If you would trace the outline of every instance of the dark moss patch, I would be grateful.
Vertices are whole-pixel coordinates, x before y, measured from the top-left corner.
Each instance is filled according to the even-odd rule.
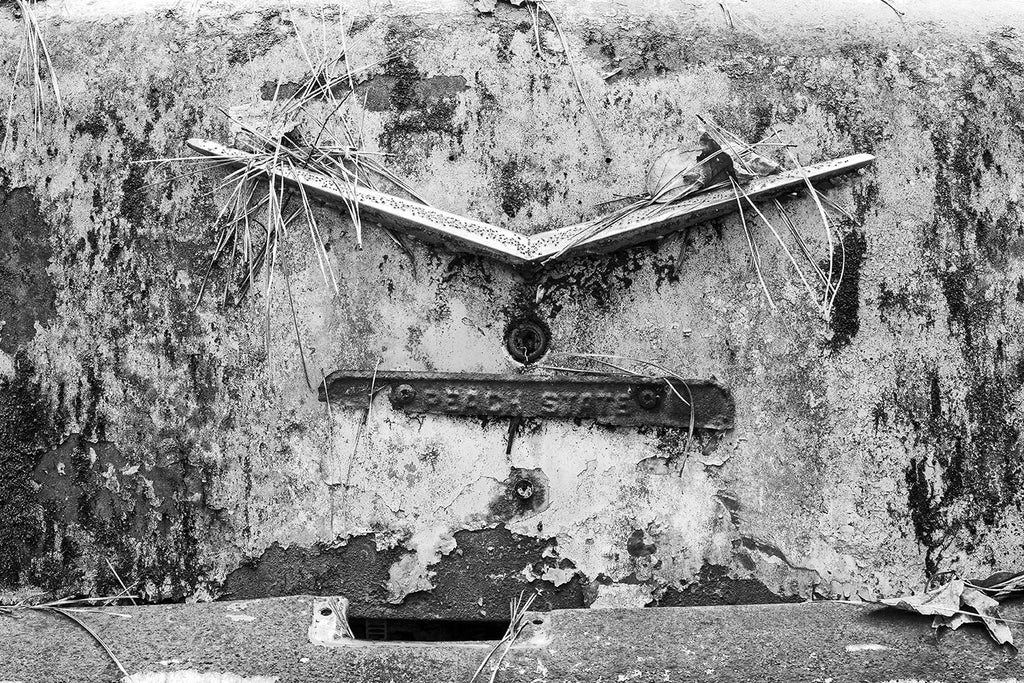
[[[13,354],[17,348],[35,335],[35,323],[45,324],[55,313],[55,291],[47,270],[52,255],[49,240],[49,226],[42,214],[38,202],[29,188],[10,188],[4,178],[0,175],[0,283],[0,317],[5,323],[0,330],[0,350]]]
[[[657,551],[657,546],[652,543],[645,543],[645,532],[641,529],[637,529],[632,532],[627,540],[626,549],[630,556],[635,557],[640,557],[653,555]]]
[[[351,537],[344,545],[320,544],[310,547],[272,545],[259,557],[248,560],[229,574],[222,587],[223,597],[233,599],[248,599],[300,594],[327,595],[344,595],[351,601],[351,614],[367,616],[374,613],[377,608],[387,602],[387,585],[390,567],[409,552],[399,547],[386,550],[378,550],[374,534]]]
[[[566,583],[560,586],[542,579],[523,580],[523,567],[529,565],[533,574],[539,576],[549,569],[574,569],[574,565],[566,559],[558,557],[556,540],[515,534],[502,526],[474,531],[464,530],[455,533],[456,549],[443,557],[439,563],[430,567],[435,586],[429,603],[417,606],[417,595],[405,600],[420,609],[430,609],[432,614],[442,616],[452,611],[456,614],[472,613],[472,618],[481,618],[479,600],[483,600],[485,609],[492,614],[507,614],[508,602],[523,590],[540,592],[533,609],[543,610],[586,607],[587,603],[585,595],[586,581],[578,572]],[[480,582],[480,576],[492,577],[490,581]]]
[[[614,30],[607,34],[590,31],[586,37],[588,56],[602,60],[608,71],[620,69],[616,77],[652,78],[671,72],[691,60],[693,51],[693,41],[677,34],[679,29],[663,19],[644,18],[622,29]]]
[[[517,23],[512,21],[500,21],[495,23],[495,30],[498,36],[497,55],[498,61],[502,63],[507,63],[511,61],[512,54],[511,45],[513,39],[516,34],[528,34],[532,33],[532,22],[522,21]]]
[[[529,202],[531,195],[531,187],[519,176],[520,164],[516,159],[510,159],[503,164],[498,175],[498,186],[501,210],[510,218],[515,218],[519,211]]]
[[[108,123],[106,118],[101,111],[92,110],[76,124],[75,129],[76,135],[89,135],[98,139],[105,135],[108,131]]]
[[[613,301],[631,287],[634,281],[633,276],[644,268],[647,261],[650,247],[657,248],[657,242],[621,250],[606,255],[577,257],[563,264],[555,265],[541,276],[540,280],[545,293],[544,302],[554,317],[563,307],[562,299],[569,298],[578,299],[582,297],[601,309],[607,309]]]
[[[799,597],[783,597],[772,592],[762,583],[753,579],[731,577],[727,567],[706,563],[702,567],[694,582],[683,587],[670,586],[659,592],[654,600],[648,603],[647,607],[667,607],[750,604],[770,604],[802,601]]]
[[[935,323],[934,309],[929,305],[930,301],[926,296],[918,293],[913,293],[905,282],[890,284],[886,281],[882,281],[879,285],[879,292],[876,303],[881,321],[889,325],[893,329],[897,328],[898,318],[900,314],[920,320],[924,329],[931,329]]]
[[[503,492],[490,502],[488,510],[489,518],[502,523],[534,515],[544,511],[550,506],[549,491],[549,479],[540,468],[532,469],[516,468],[512,467],[508,477],[503,483]]]
[[[395,155],[406,171],[412,170],[415,160],[422,157],[440,138],[448,138],[460,145],[465,125],[458,122],[456,115],[459,104],[459,94],[468,87],[463,76],[424,76],[413,62],[408,45],[416,40],[419,30],[414,25],[390,25],[384,36],[387,48],[399,55],[386,64],[383,75],[372,79],[366,90],[367,104],[373,93],[374,107],[395,112],[384,124],[379,140],[382,149]]]
[[[357,88],[357,93],[361,100],[364,96],[367,109],[378,112],[395,111],[407,111],[415,109],[427,109],[444,101],[454,99],[468,88],[466,79],[460,75],[455,76],[439,75],[428,77],[414,77],[411,82],[390,74],[386,73],[371,79]],[[410,71],[407,76],[415,76]]]
[[[258,558],[253,559],[230,573],[223,587],[225,597],[233,599],[302,594],[345,595],[350,601],[350,615],[358,617],[433,618],[478,620],[506,616],[508,601],[523,590],[538,589],[540,593],[534,609],[547,609],[585,606],[582,581],[579,575],[560,587],[543,580],[524,581],[522,570],[527,564],[538,575],[551,568],[572,569],[572,563],[557,557],[555,540],[521,536],[499,526],[476,531],[464,530],[455,533],[456,548],[429,567],[435,589],[411,594],[399,605],[389,604],[387,588],[391,567],[410,552],[401,546],[379,551],[373,534],[353,537],[343,545],[318,545],[308,548],[273,545]],[[490,576],[488,581],[480,581],[481,576]]]
[[[29,576],[30,582],[57,592],[78,592],[78,583],[86,570],[95,570],[100,578],[96,589],[99,594],[117,593],[121,589],[104,561],[92,567],[72,551],[81,541],[88,541],[92,554],[110,559],[125,582],[151,583],[158,587],[156,594],[143,596],[152,599],[182,598],[200,586],[208,569],[199,549],[203,540],[223,526],[217,511],[208,508],[205,483],[211,477],[207,466],[190,462],[188,437],[165,432],[149,459],[122,452],[115,444],[102,440],[92,441],[74,433],[58,447],[45,453],[36,463],[29,479],[39,486],[34,502],[42,520],[42,531],[33,550],[34,560]]]
[[[40,510],[36,498],[31,476],[38,459],[56,437],[49,407],[41,395],[39,386],[33,379],[32,369],[22,358],[16,358],[14,377],[8,379],[0,377],[0,586],[15,587],[21,583],[22,576],[28,572],[33,560],[33,551],[38,547],[42,530],[38,522]]]
[[[278,83],[278,81],[268,80],[263,82],[260,88],[260,96],[263,101],[270,101],[276,99],[279,101],[285,101],[295,96],[298,92],[300,87],[299,83],[290,81]],[[342,92],[341,86],[338,86],[338,92],[331,91],[336,95]]]
[[[227,53],[227,60],[230,65],[244,64],[269,52],[271,48],[280,43],[289,35],[289,27],[285,25],[278,10],[267,9],[262,11],[259,21],[247,31],[240,33],[231,33],[232,41]]]
[[[1019,430],[1011,417],[1019,408],[1015,397],[1024,383],[1024,362],[1013,366],[1000,361],[994,372],[977,368],[972,372],[964,401],[965,411],[948,410],[937,370],[918,371],[904,370],[894,392],[894,419],[909,424],[915,433],[918,455],[912,458],[905,472],[908,491],[908,509],[916,537],[926,549],[926,569],[930,574],[940,568],[944,550],[957,539],[970,547],[981,542],[988,529],[998,524],[1008,509],[1021,504],[1024,487],[1024,451]]]
[[[845,267],[831,311],[830,323],[832,330],[832,336],[828,344],[834,354],[850,343],[859,330],[860,284],[860,272],[866,253],[866,239],[863,233],[855,229],[843,237],[843,246],[845,250]],[[840,273],[836,271],[833,281],[837,281]],[[828,267],[825,263],[826,272]]]

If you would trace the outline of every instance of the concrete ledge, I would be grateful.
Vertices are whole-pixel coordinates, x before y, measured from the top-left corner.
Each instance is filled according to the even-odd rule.
[[[733,0],[724,3],[713,0],[557,0],[548,4],[567,23],[575,19],[627,17],[634,21],[645,16],[670,17],[681,22],[696,21],[725,22],[722,4],[727,7],[733,20],[771,34],[780,28],[802,27],[820,30],[837,26],[851,27],[857,25],[905,35],[909,29],[926,29],[941,26],[955,27],[961,36],[974,32],[987,32],[1000,23],[1020,28],[1020,4],[1015,0],[892,0],[891,7],[878,0]],[[76,21],[149,14],[174,14],[193,18],[227,16],[256,12],[270,8],[303,12],[339,11],[356,16],[365,14],[440,16],[476,13],[473,0],[371,0],[360,2],[329,3],[322,0],[163,0],[64,0],[38,5],[40,16]],[[902,12],[902,16],[895,14],[893,7]]]
[[[929,618],[886,609],[822,602],[783,605],[625,610],[569,610],[538,614],[503,663],[497,681],[788,681],[1003,681],[1024,678],[1024,667],[1013,648],[995,646],[979,628],[968,627],[956,632],[933,633]],[[299,596],[266,600],[112,608],[81,615],[108,643],[136,681],[249,681],[468,681],[491,645],[374,643],[361,647],[328,648],[310,644],[307,639],[313,597]],[[16,616],[0,615],[0,681],[112,681],[121,675],[83,630],[57,615],[21,611]],[[1012,619],[1024,618],[1024,604],[1008,605],[1003,616]]]

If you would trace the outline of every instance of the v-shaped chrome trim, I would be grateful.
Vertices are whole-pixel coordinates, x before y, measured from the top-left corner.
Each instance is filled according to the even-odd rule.
[[[422,239],[458,250],[481,253],[518,265],[537,265],[557,255],[561,258],[577,253],[609,251],[662,237],[690,225],[707,221],[733,212],[737,205],[736,196],[728,189],[701,193],[671,204],[657,204],[641,209],[598,232],[581,239],[577,238],[600,221],[602,217],[528,236],[385,193],[337,182],[327,176],[299,169],[292,172],[288,169],[266,167],[266,173],[302,187],[330,203],[354,202],[375,221],[386,227],[415,234]],[[868,154],[858,154],[752,180],[742,188],[752,200],[766,199],[806,188],[805,180],[818,181],[853,171],[871,164],[875,157]],[[251,162],[245,153],[216,142],[200,139],[189,139],[187,144],[199,153],[242,168]]]

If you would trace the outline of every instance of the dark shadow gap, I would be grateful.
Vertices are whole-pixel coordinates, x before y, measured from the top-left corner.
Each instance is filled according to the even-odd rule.
[[[354,617],[349,619],[349,624],[356,639],[379,641],[432,642],[486,641],[499,640],[504,636],[509,625],[509,620],[479,621],[432,619],[422,619],[362,618]]]

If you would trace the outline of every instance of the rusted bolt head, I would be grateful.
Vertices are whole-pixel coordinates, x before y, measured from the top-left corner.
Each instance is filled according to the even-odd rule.
[[[524,500],[532,497],[534,490],[532,482],[524,479],[517,482],[515,486],[515,491],[518,496]]]
[[[549,344],[550,332],[546,323],[535,317],[529,316],[514,320],[508,325],[505,331],[505,340],[506,348],[513,359],[525,364],[535,362],[545,355]]]
[[[391,396],[391,401],[393,405],[400,406],[406,406],[416,399],[416,390],[411,386],[407,384],[401,384],[392,391]]]
[[[653,389],[645,388],[639,391],[636,396],[637,403],[644,409],[651,410],[657,407],[660,401],[659,395]]]

